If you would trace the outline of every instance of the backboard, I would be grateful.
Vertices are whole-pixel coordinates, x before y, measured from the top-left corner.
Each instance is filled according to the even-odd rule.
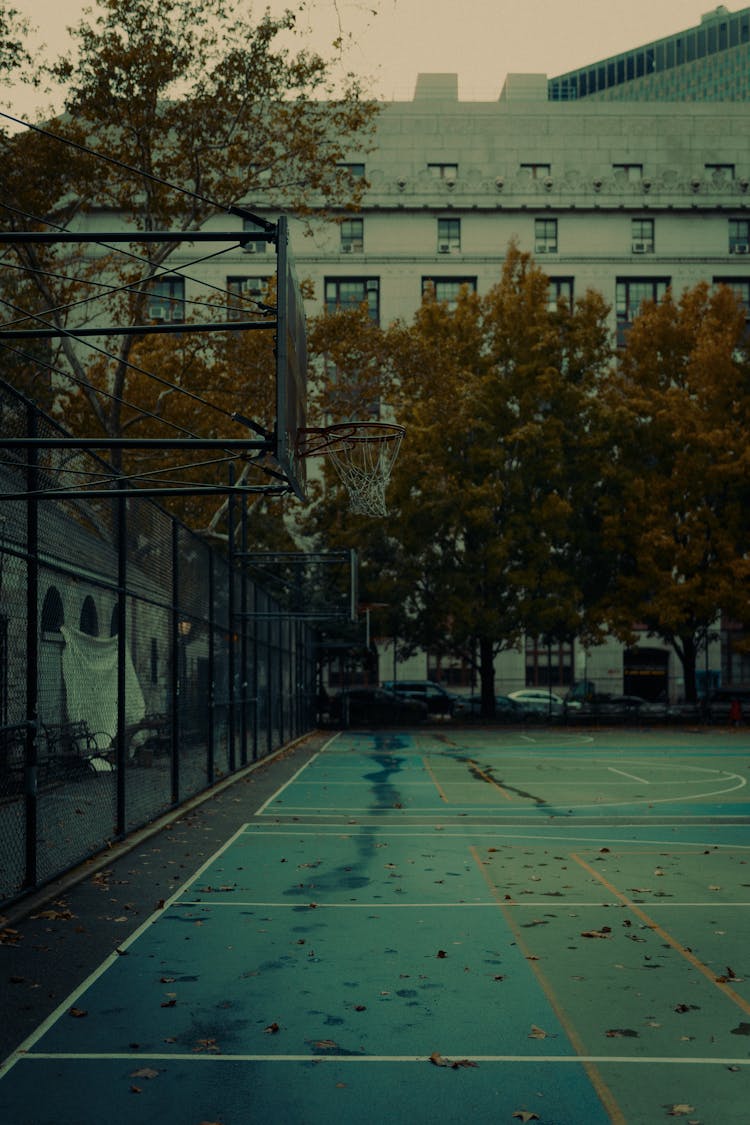
[[[296,454],[298,434],[307,427],[307,348],[305,318],[303,302],[289,245],[288,220],[283,216],[278,220],[277,235],[277,315],[276,360],[277,407],[276,456],[282,471],[298,498],[305,499],[305,460]]]
[[[235,558],[244,563],[247,573],[272,595],[285,612],[302,620],[313,621],[358,621],[358,556],[355,550],[340,550],[304,552],[243,552],[235,554]],[[249,615],[257,618],[259,613],[255,612]]]

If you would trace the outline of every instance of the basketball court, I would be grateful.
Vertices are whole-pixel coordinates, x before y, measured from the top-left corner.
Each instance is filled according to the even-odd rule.
[[[566,1125],[652,1122],[673,1117],[700,1123],[745,1123],[750,1102],[750,855],[748,782],[750,741],[744,732],[438,730],[337,733],[188,881],[6,1062],[0,1082],[0,1118],[6,1125],[166,1123],[329,1122],[533,1121]]]

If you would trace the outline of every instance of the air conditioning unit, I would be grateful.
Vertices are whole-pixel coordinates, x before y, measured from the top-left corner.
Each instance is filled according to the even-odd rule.
[[[632,247],[632,253],[645,253],[651,249],[650,244],[646,242],[633,242]]]
[[[362,252],[364,248],[363,242],[359,241],[354,241],[351,245],[353,252]]]
[[[149,302],[146,312],[148,320],[158,320],[166,322],[170,321],[171,317],[171,309],[168,304],[157,302]]]
[[[535,252],[536,254],[551,253],[557,253],[557,244],[551,244],[541,243],[536,245]]]
[[[449,244],[439,244],[439,253],[449,253],[451,248]]]
[[[348,243],[341,246],[341,253],[351,253],[353,249],[352,244]]]
[[[750,247],[748,243],[736,243],[731,247],[731,252],[735,254],[746,254],[750,251]]]
[[[242,247],[244,253],[250,254],[254,254],[258,252],[258,247],[256,243],[250,242]]]

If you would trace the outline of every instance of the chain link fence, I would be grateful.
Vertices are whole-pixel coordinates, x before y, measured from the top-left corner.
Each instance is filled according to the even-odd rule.
[[[56,424],[0,382],[0,424],[6,437],[41,438],[40,446],[6,449],[0,458],[0,853],[0,904],[45,883],[220,780],[313,728],[315,720],[315,652],[311,627],[292,616],[245,574],[237,558],[212,548],[149,499],[139,497],[54,499],[54,491],[108,479],[108,466],[80,450],[45,448],[42,439],[65,436]]]

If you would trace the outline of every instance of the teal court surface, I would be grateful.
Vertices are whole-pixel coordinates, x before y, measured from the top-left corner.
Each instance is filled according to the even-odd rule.
[[[707,1125],[749,1125],[750,1110],[750,740],[744,731],[514,731],[444,727],[414,732],[343,732],[335,735],[183,886],[5,1062],[0,1080],[0,1121],[5,1125],[244,1125],[249,1122],[318,1123],[540,1122],[544,1125],[648,1124],[675,1119]]]

